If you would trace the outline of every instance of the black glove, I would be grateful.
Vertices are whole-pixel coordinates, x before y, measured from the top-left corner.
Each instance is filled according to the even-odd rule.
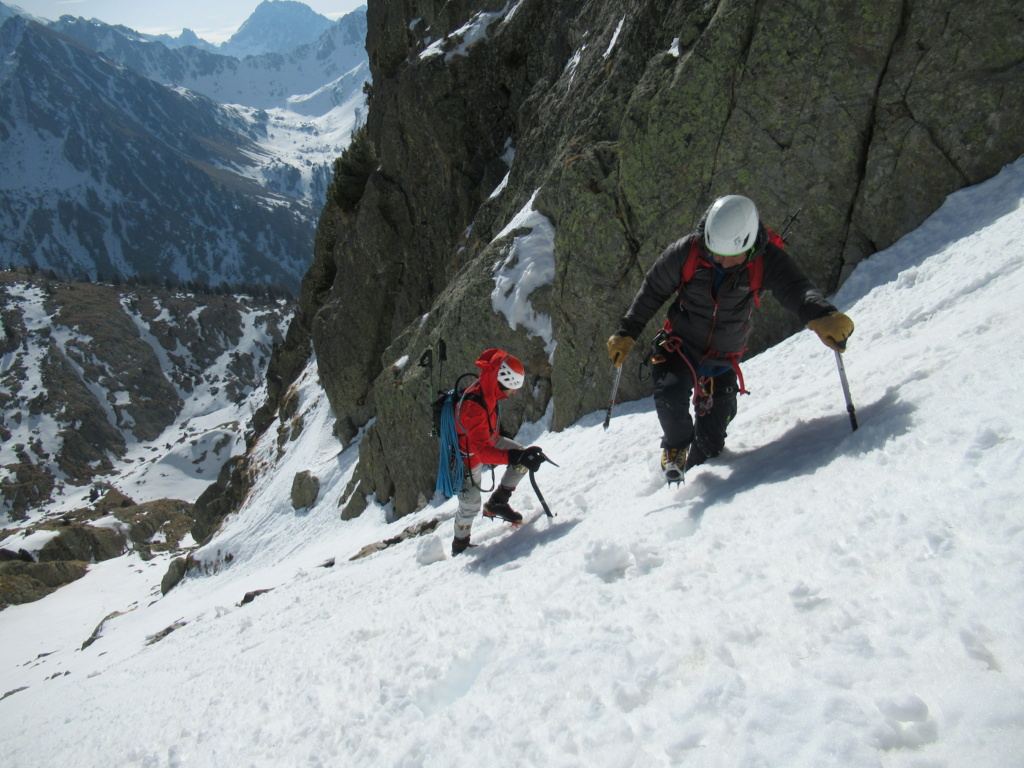
[[[542,449],[538,446],[532,446],[525,449],[510,449],[508,452],[509,465],[515,466],[517,465],[525,467],[529,471],[536,472],[546,460]]]

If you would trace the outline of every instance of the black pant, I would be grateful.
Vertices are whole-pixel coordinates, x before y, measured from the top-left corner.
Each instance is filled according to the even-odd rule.
[[[706,414],[697,413],[695,425],[690,409],[694,387],[693,373],[685,360],[677,353],[668,353],[664,362],[654,363],[652,375],[656,409],[663,432],[662,448],[690,448],[686,466],[694,466],[719,455],[724,447],[727,427],[737,413],[737,379],[735,371],[729,370],[711,379],[712,403]]]

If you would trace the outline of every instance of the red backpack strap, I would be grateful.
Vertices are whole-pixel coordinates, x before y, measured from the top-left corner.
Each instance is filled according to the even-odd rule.
[[[760,293],[763,283],[763,251],[747,264],[749,277],[750,289],[754,296],[755,306],[760,307]],[[785,249],[785,244],[780,234],[770,228],[765,227],[770,243],[781,249]]]
[[[685,262],[682,269],[680,288],[691,280],[697,269],[701,260],[701,247],[698,237],[694,236],[691,239],[691,245]]]
[[[749,277],[750,289],[754,296],[755,306],[760,307],[760,298],[759,294],[763,283],[763,253],[758,255],[751,261],[747,265]]]

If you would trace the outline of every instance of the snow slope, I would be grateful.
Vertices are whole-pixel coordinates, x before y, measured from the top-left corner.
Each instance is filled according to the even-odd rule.
[[[598,412],[559,434],[529,424],[520,439],[541,444],[561,467],[544,466],[537,479],[557,518],[546,519],[526,482],[513,498],[529,521],[516,531],[493,521],[477,521],[474,549],[454,559],[447,556],[454,499],[394,522],[378,503],[353,522],[340,522],[338,505],[354,467],[354,450],[338,452],[328,407],[311,368],[300,383],[304,434],[278,458],[272,428],[260,452],[268,471],[242,509],[199,555],[220,568],[189,578],[161,599],[157,585],[166,563],[112,560],[44,600],[0,612],[0,691],[20,689],[0,701],[5,766],[599,766],[1004,768],[1024,765],[1024,533],[1019,496],[1024,418],[1014,396],[1023,365],[1018,336],[1024,292],[1024,159],[983,185],[957,193],[921,228],[861,265],[834,301],[858,323],[845,360],[861,428],[851,432],[832,354],[810,333],[799,334],[745,364],[748,387],[723,457],[691,472],[684,487],[664,487],[657,475],[657,424],[650,400],[619,406],[607,431]],[[362,546],[437,515],[445,519],[437,533],[349,562]],[[317,506],[294,512],[288,501],[291,476],[311,468],[323,481]],[[77,650],[112,611],[93,644]],[[179,628],[149,645],[146,640],[176,623]],[[246,591],[272,589],[241,606]]]

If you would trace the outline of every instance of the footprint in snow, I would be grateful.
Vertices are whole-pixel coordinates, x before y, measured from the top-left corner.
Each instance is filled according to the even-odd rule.
[[[960,638],[968,657],[983,662],[989,671],[1001,671],[1001,667],[994,655],[977,635],[966,629],[960,630]]]

